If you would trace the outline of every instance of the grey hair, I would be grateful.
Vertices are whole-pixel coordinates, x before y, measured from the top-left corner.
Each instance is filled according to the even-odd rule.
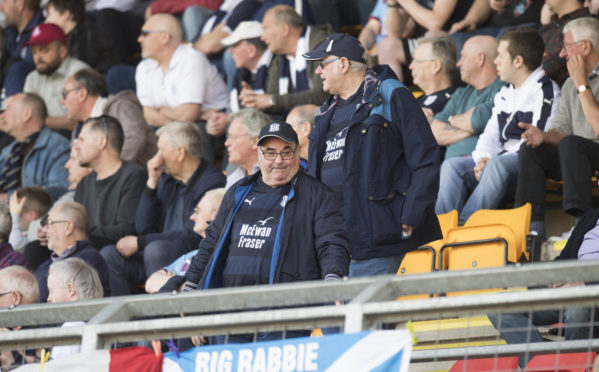
[[[19,292],[28,303],[39,303],[39,292],[38,281],[32,273],[23,266],[13,265],[0,270],[0,281],[5,291],[15,292]]]
[[[202,156],[201,147],[202,149],[202,134],[199,126],[194,123],[186,121],[173,121],[158,129],[156,133],[158,137],[164,135],[171,147],[175,149],[180,146],[184,148],[188,156],[199,161]]]
[[[599,51],[599,20],[593,17],[581,17],[568,22],[565,26],[563,30],[564,36],[567,32],[571,32],[573,38],[575,42],[584,40],[588,40],[591,44],[595,51]]]
[[[12,219],[9,207],[7,203],[1,202],[0,205],[0,238],[4,241],[8,241],[9,237],[12,227]]]
[[[240,120],[246,129],[247,134],[250,138],[254,138],[259,136],[261,129],[271,122],[271,117],[268,115],[257,109],[251,108],[245,108],[229,115],[229,123],[236,119]]]
[[[226,188],[216,188],[218,189],[213,189],[206,192],[203,196],[201,200],[207,199],[206,200],[210,202],[210,207],[213,211],[214,209],[218,210],[226,192]]]
[[[90,265],[81,259],[76,257],[70,258],[52,263],[49,268],[49,274],[53,274],[58,283],[65,289],[70,282],[75,289],[78,300],[92,299],[103,297],[103,288],[97,271]]]
[[[455,42],[450,36],[442,36],[436,37],[422,38],[418,40],[418,45],[429,43],[431,44],[431,54],[433,58],[438,59],[443,63],[443,70],[446,76],[450,78],[455,74],[456,68],[457,47]]]
[[[356,73],[361,73],[367,70],[367,66],[368,67],[366,63],[351,60],[349,61],[350,67],[350,71]]]
[[[72,222],[76,230],[83,232],[87,234],[90,228],[89,217],[86,208],[81,204],[77,202],[63,202],[54,206],[52,209],[63,218],[64,218]]]

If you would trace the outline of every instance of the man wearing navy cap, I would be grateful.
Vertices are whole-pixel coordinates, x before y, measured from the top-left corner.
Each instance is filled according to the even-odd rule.
[[[68,77],[81,70],[90,67],[85,63],[75,58],[68,56],[67,39],[63,31],[59,26],[49,23],[42,23],[35,27],[26,46],[31,46],[35,68],[27,77],[24,86],[24,92],[37,94],[43,99],[47,107],[48,113],[45,124],[52,129],[61,129],[72,130],[77,122],[67,117],[67,111],[60,101],[61,97],[65,98],[77,89],[69,91],[64,91],[63,86]]]
[[[351,250],[350,276],[362,276],[395,273],[407,252],[442,236],[434,210],[434,202],[438,191],[439,163],[438,147],[423,112],[409,91],[386,65],[367,69],[364,57],[364,48],[357,39],[347,34],[333,34],[313,50],[303,55],[308,60],[320,61],[316,70],[323,82],[323,89],[333,95],[324,103],[315,119],[315,125],[309,137],[309,173],[332,188],[340,201],[346,221]]]
[[[332,191],[320,182],[300,171],[300,160],[298,152],[298,138],[291,125],[281,121],[275,121],[264,127],[259,135],[258,150],[260,171],[240,180],[227,191],[215,220],[211,223],[185,276],[185,290],[231,287],[322,279],[327,280],[339,279],[347,275],[349,263],[349,246],[344,228],[344,220]],[[248,337],[242,336],[229,336],[229,342],[252,342],[252,334]],[[280,337],[270,333],[257,335],[259,341]],[[169,289],[173,282],[169,281],[161,291]]]

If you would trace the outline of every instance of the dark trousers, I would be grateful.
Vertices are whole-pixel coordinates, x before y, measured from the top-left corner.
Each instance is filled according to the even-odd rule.
[[[518,166],[518,180],[515,201],[516,208],[528,202],[532,203],[532,221],[544,221],[545,209],[545,178],[563,180],[563,211],[577,217],[592,209],[591,179],[593,172],[599,168],[599,144],[578,136],[567,136],[562,139],[557,147],[546,144],[541,145],[534,149],[524,144],[520,147]]]

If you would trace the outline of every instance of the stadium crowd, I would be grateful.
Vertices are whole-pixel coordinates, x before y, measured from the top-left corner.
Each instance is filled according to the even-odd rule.
[[[545,239],[545,178],[563,180],[563,211],[579,219],[588,212],[595,215],[575,232],[579,240],[573,258],[594,258],[599,252],[595,243],[599,234],[590,181],[599,166],[599,67],[599,2],[574,0],[357,0],[353,1],[305,0],[161,0],[149,1],[5,0],[0,3],[6,26],[0,31],[0,149],[0,296],[4,307],[27,303],[71,301],[105,296],[178,289],[189,290],[395,273],[406,253],[442,236],[436,216],[457,208],[461,224],[475,211],[506,206],[504,196],[515,189],[515,206],[532,203],[531,230]],[[340,19],[363,24],[357,38],[340,32]],[[21,363],[30,359],[15,351],[1,363]],[[9,268],[16,264],[30,270],[38,287],[34,292],[28,273]],[[63,347],[56,357],[75,352]],[[262,334],[259,339],[277,338],[277,334]]]

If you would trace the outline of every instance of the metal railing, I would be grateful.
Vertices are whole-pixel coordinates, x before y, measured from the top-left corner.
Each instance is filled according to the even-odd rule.
[[[116,342],[185,337],[199,334],[206,335],[248,333],[277,330],[310,329],[315,327],[342,326],[345,333],[377,328],[384,322],[400,322],[460,317],[499,312],[513,312],[572,307],[596,307],[599,302],[599,284],[577,287],[480,294],[473,296],[443,297],[443,293],[479,289],[526,287],[541,287],[548,284],[566,282],[599,282],[599,261],[566,261],[507,266],[498,268],[410,275],[358,278],[340,281],[319,281],[166,294],[126,296],[68,303],[29,305],[0,310],[0,327],[24,326],[29,327],[53,325],[45,328],[32,328],[0,333],[0,350],[47,347],[51,345],[82,344],[82,351],[108,348]],[[525,352],[519,345],[495,345],[497,346],[463,347],[412,351],[412,361],[455,360],[465,355],[478,356],[517,355]],[[547,342],[527,345],[526,352],[549,352],[557,348],[569,351],[599,349],[599,339]],[[422,293],[433,293],[441,296],[424,299],[397,301],[396,297]],[[60,328],[60,323],[74,320],[87,321],[84,327]],[[345,300],[344,306],[322,305],[332,303],[337,300]]]

